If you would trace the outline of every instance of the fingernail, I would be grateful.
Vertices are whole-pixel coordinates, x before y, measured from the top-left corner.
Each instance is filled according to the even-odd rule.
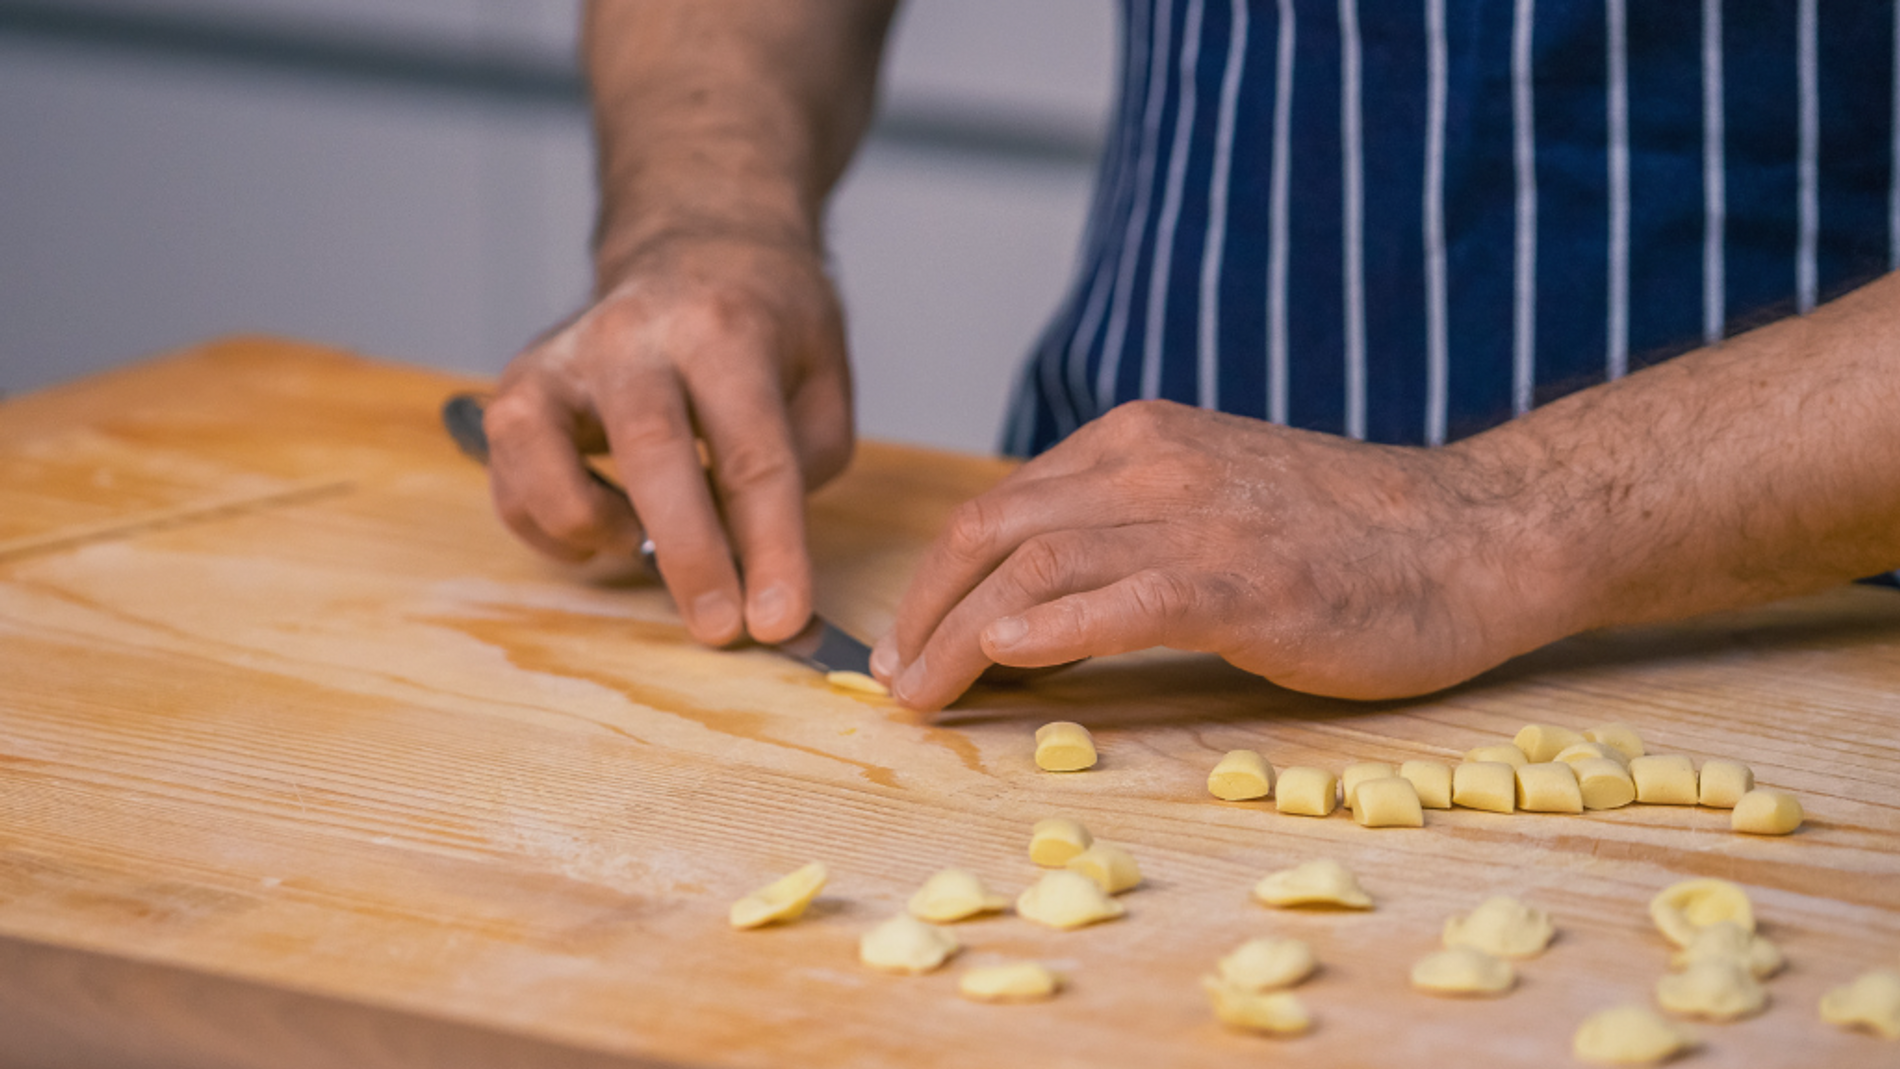
[[[700,596],[693,602],[692,617],[701,631],[719,636],[728,636],[736,630],[739,624],[739,611],[732,599],[722,592],[710,592]]]
[[[874,644],[869,661],[869,666],[873,675],[882,680],[888,681],[893,677],[900,666],[894,636],[887,634]]]
[[[920,691],[924,683],[927,667],[924,654],[920,652],[905,670],[892,688],[894,696],[904,703],[911,703],[915,694]]]
[[[994,622],[986,629],[985,636],[993,647],[1004,648],[1016,645],[1024,639],[1028,632],[1028,626],[1021,617],[1012,616],[1000,619]]]
[[[789,608],[790,596],[785,584],[772,584],[754,597],[750,615],[756,627],[767,628],[780,622]]]

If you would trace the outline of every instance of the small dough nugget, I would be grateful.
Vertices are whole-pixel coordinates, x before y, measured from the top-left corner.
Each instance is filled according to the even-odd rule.
[[[1258,882],[1253,889],[1253,897],[1265,905],[1282,908],[1311,905],[1334,906],[1355,909],[1373,909],[1373,900],[1359,885],[1354,875],[1339,862],[1329,859],[1315,859],[1291,869],[1272,873]]]
[[[1026,919],[1060,930],[1068,930],[1123,916],[1127,911],[1092,879],[1079,873],[1063,870],[1044,872],[1038,882],[1021,893],[1017,900],[1017,912]]]
[[[998,965],[974,967],[965,970],[959,977],[959,992],[965,997],[982,1002],[1019,1002],[1043,1000],[1054,996],[1060,986],[1060,978],[1045,966],[1033,961],[1020,961]]]
[[[1207,780],[1208,790],[1217,798],[1228,801],[1240,801],[1269,797],[1273,782],[1273,768],[1259,752],[1243,749],[1226,753],[1210,773]]]
[[[1754,777],[1751,769],[1742,763],[1728,760],[1713,759],[1703,763],[1699,773],[1699,803],[1703,806],[1717,808],[1733,808],[1742,796],[1754,788]]]
[[[1585,1020],[1573,1037],[1573,1053],[1581,1060],[1599,1064],[1644,1064],[1660,1062],[1694,1047],[1698,1041],[1693,1031],[1667,1020],[1645,1006],[1627,1005],[1600,1011]]]
[[[733,928],[750,929],[773,923],[788,923],[800,917],[828,880],[827,868],[821,863],[813,862],[734,902],[729,911],[729,922]]]
[[[1509,991],[1515,984],[1515,971],[1510,963],[1474,947],[1461,945],[1433,953],[1417,962],[1411,970],[1411,983],[1417,989],[1431,993],[1454,995],[1498,995]]]
[[[1636,791],[1634,781],[1625,765],[1613,758],[1589,757],[1573,762],[1571,766],[1576,776],[1584,808],[1590,810],[1600,810],[1618,808],[1629,805],[1634,799]]]
[[[875,678],[864,673],[846,670],[839,670],[826,673],[825,680],[830,686],[839,689],[881,696],[889,696],[890,690]]]
[[[1049,818],[1037,822],[1033,827],[1029,850],[1030,858],[1036,865],[1049,868],[1060,867],[1092,845],[1093,837],[1082,824],[1070,818]]]
[[[906,914],[900,914],[884,922],[863,935],[860,940],[859,957],[864,964],[881,970],[915,975],[934,971],[958,951],[959,943],[955,936],[947,930],[922,922]]]
[[[1630,760],[1629,770],[1636,787],[1636,801],[1649,804],[1696,805],[1699,794],[1696,772],[1689,758],[1683,755],[1648,755]]]
[[[1508,763],[1491,761],[1464,762],[1454,769],[1453,790],[1453,804],[1461,807],[1508,814],[1515,812],[1516,794],[1516,781],[1515,768]]]
[[[1625,723],[1614,723],[1586,729],[1583,733],[1584,739],[1590,742],[1603,744],[1617,750],[1628,761],[1645,755],[1646,749],[1642,740],[1636,731]]]
[[[1555,760],[1575,765],[1584,760],[1594,758],[1603,758],[1612,760],[1621,766],[1627,767],[1628,759],[1618,751],[1608,745],[1586,741],[1569,746],[1555,755]]]
[[[1700,929],[1726,921],[1752,936],[1756,928],[1751,901],[1741,887],[1731,882],[1715,878],[1699,878],[1676,883],[1659,892],[1650,903],[1650,914],[1657,928],[1674,946],[1686,948],[1691,945]]]
[[[1804,819],[1804,812],[1797,798],[1790,793],[1770,788],[1755,788],[1738,798],[1731,815],[1731,825],[1734,831],[1756,834],[1785,835],[1799,829]]]
[[[1384,762],[1358,762],[1345,767],[1340,777],[1340,792],[1342,803],[1349,811],[1354,807],[1354,797],[1359,784],[1372,779],[1389,778],[1397,775],[1395,766]]]
[[[1211,975],[1202,979],[1203,990],[1208,994],[1218,1019],[1230,1027],[1270,1035],[1292,1035],[1304,1032],[1311,1026],[1311,1018],[1300,998],[1288,992],[1263,993],[1246,991]]]
[[[1666,1011],[1679,1015],[1696,1016],[1719,1021],[1731,1021],[1759,1013],[1767,1004],[1766,989],[1744,964],[1735,960],[1712,959],[1697,962],[1680,972],[1666,975],[1657,982],[1656,991],[1658,1004]]]
[[[1550,762],[1556,759],[1557,754],[1569,746],[1587,741],[1582,734],[1570,729],[1551,725],[1533,724],[1520,729],[1513,741],[1526,757],[1528,763],[1534,764]]]
[[[1498,957],[1519,959],[1533,957],[1543,952],[1555,935],[1555,930],[1547,914],[1508,896],[1494,896],[1466,915],[1447,918],[1443,931],[1443,943],[1446,948],[1468,946]]]
[[[1069,860],[1064,866],[1067,870],[1081,874],[1093,880],[1107,893],[1115,895],[1141,884],[1142,876],[1134,857],[1126,850],[1111,844],[1096,842],[1087,849]]]
[[[1453,775],[1451,766],[1441,762],[1426,760],[1410,760],[1400,764],[1399,775],[1412,783],[1423,808],[1446,809],[1452,807],[1453,787]]]
[[[1358,785],[1354,813],[1355,818],[1363,827],[1422,827],[1424,823],[1420,799],[1410,780],[1394,776],[1364,781]]]
[[[1004,910],[1010,905],[1007,897],[990,893],[976,874],[957,868],[947,868],[931,876],[908,901],[908,911],[918,919],[934,923],[950,923],[983,913]]]
[[[1696,929],[1689,944],[1672,955],[1671,965],[1682,970],[1701,961],[1724,960],[1742,963],[1756,978],[1767,979],[1783,967],[1785,960],[1778,948],[1766,938],[1750,932],[1733,922],[1721,921]]]
[[[1828,1023],[1846,1027],[1863,1027],[1889,1040],[1900,1040],[1900,969],[1875,969],[1863,974],[1850,983],[1827,991],[1820,1003],[1820,1016]]]
[[[1073,722],[1059,721],[1044,725],[1036,730],[1035,762],[1040,769],[1053,772],[1071,772],[1085,770],[1094,766],[1097,761],[1097,752],[1091,735],[1082,725]]]
[[[1514,744],[1495,744],[1476,747],[1466,752],[1463,760],[1468,763],[1491,762],[1500,762],[1508,764],[1515,768],[1530,763],[1524,752]]]
[[[1335,808],[1337,781],[1330,771],[1306,766],[1293,766],[1282,771],[1276,784],[1275,799],[1277,812],[1285,814],[1325,817]]]
[[[1217,966],[1218,977],[1227,984],[1248,992],[1258,992],[1294,986],[1308,978],[1317,969],[1317,961],[1309,946],[1301,940],[1277,938],[1256,938],[1243,943],[1221,959]]]
[[[1526,765],[1516,770],[1516,805],[1519,810],[1530,812],[1557,813],[1582,813],[1584,806],[1578,779],[1571,765],[1560,762],[1550,761]]]

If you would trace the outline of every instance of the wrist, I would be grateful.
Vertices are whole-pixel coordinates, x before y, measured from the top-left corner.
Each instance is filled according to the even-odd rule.
[[[824,254],[815,228],[797,220],[765,211],[706,212],[687,210],[652,212],[610,228],[605,215],[597,236],[594,256],[596,297],[609,293],[636,270],[675,249],[690,246],[723,246],[808,261],[822,270]]]
[[[1464,534],[1446,541],[1461,558],[1454,568],[1496,663],[1599,625],[1595,605],[1599,579],[1589,551],[1589,536],[1601,520],[1576,503],[1566,508],[1547,455],[1508,425],[1435,450]]]

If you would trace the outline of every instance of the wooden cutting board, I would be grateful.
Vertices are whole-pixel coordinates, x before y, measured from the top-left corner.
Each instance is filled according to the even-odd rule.
[[[1289,1058],[1315,1064],[1563,1065],[1574,1026],[1593,1009],[1647,998],[1668,954],[1644,913],[1651,894],[1678,878],[1715,875],[1742,882],[1791,963],[1761,1018],[1705,1028],[1699,1066],[1896,1065],[1900,1046],[1820,1023],[1821,992],[1871,966],[1900,964],[1900,593],[1859,588],[1681,626],[1589,635],[1522,659],[1460,689],[1414,701],[1359,705],[1291,694],[1207,658],[1157,654],[1097,661],[1026,690],[985,692],[927,724],[880,700],[834,692],[804,668],[766,650],[708,651],[687,641],[664,594],[610,568],[559,568],[516,544],[490,515],[482,470],[454,453],[435,417],[456,379],[279,341],[236,338],[0,405],[0,979],[0,1021],[21,1039],[1,1061],[76,1061],[85,1050],[118,1064],[471,1064],[471,1049],[507,1061],[728,1066],[1197,1066]],[[1787,839],[1735,836],[1723,810],[1642,806],[1575,817],[1431,812],[1424,830],[1375,830],[1209,798],[1203,777],[1223,750],[1256,747],[1278,765],[1454,757],[1536,720],[1580,727],[1615,719],[1636,724],[1655,750],[1737,758],[1808,804],[1807,827]],[[1024,853],[1031,822],[1064,813],[1136,853],[1148,878],[1117,923],[1061,934],[1006,915],[959,925],[964,964],[1035,956],[1070,978],[1062,997],[1041,1006],[978,1006],[955,995],[956,967],[918,979],[881,976],[856,963],[856,939],[940,866],[964,865],[1012,895],[1037,875]],[[866,444],[850,472],[813,501],[821,608],[869,637],[883,630],[911,565],[949,509],[1008,470],[993,460]],[[1452,1002],[1409,991],[1409,964],[1435,947],[1442,919],[1495,893],[1515,894],[1553,914],[1562,934],[1508,999]],[[1264,933],[1308,939],[1324,966],[1300,992],[1318,1021],[1310,1036],[1276,1041],[1223,1031],[1196,982],[1231,945]],[[1368,914],[1273,912],[1248,901],[1258,876],[1318,856],[1346,861],[1379,902]],[[737,933],[724,920],[730,900],[812,859],[828,863],[834,879],[804,922]],[[1059,718],[1094,728],[1102,764],[1083,775],[1040,774],[1030,760],[1033,728]]]

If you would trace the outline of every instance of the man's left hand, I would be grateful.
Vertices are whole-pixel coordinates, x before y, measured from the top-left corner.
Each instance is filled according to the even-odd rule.
[[[1535,548],[1536,534],[1512,487],[1453,447],[1435,450],[1372,445],[1158,401],[1120,406],[959,509],[927,554],[898,610],[893,632],[878,644],[872,667],[906,706],[935,710],[958,698],[992,662],[1030,668],[1154,647],[1208,652],[1291,689],[1360,700],[1415,695],[1448,686],[1567,632],[1548,610],[1559,577]]]

